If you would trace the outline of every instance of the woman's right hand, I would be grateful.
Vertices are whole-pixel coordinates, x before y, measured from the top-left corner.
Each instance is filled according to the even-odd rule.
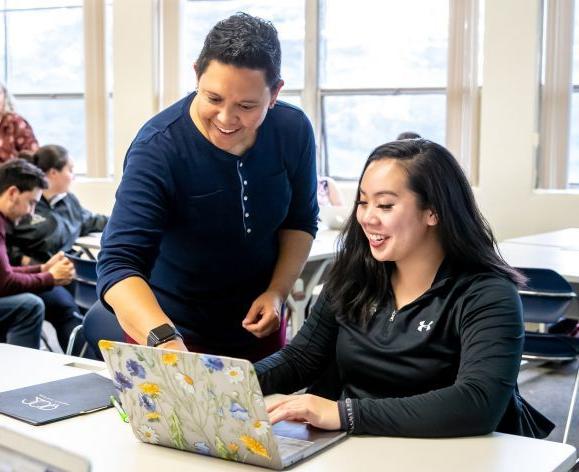
[[[55,285],[67,285],[71,283],[75,275],[75,271],[73,263],[67,258],[63,258],[56,262],[49,268],[48,272],[52,274],[54,281]]]

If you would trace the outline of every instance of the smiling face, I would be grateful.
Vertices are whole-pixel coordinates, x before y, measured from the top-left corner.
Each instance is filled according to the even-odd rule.
[[[379,261],[390,261],[399,263],[412,258],[420,257],[432,247],[432,243],[438,244],[436,232],[437,216],[429,209],[421,209],[417,196],[408,187],[408,180],[406,171],[393,159],[386,158],[373,161],[366,169],[360,184],[360,192],[356,216],[369,242],[371,252],[374,258]]]
[[[192,103],[190,111],[194,123],[201,133],[215,146],[234,155],[241,155],[252,146],[256,138],[257,130],[265,118],[269,107],[273,106],[283,82],[279,86],[273,93],[266,83],[264,71],[237,67],[212,60],[205,71],[198,79],[198,92]]]

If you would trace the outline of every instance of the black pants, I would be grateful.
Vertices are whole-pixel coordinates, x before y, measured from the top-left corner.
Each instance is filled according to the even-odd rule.
[[[78,308],[71,293],[62,286],[58,286],[38,294],[45,304],[45,320],[51,323],[54,327],[56,331],[59,343],[64,352],[66,349],[70,335],[74,328],[81,323],[81,319]]]

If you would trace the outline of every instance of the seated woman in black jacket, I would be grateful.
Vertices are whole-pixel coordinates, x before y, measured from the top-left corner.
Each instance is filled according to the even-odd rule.
[[[41,147],[31,156],[23,156],[42,170],[45,174],[49,185],[48,189],[44,190],[41,198],[36,207],[35,214],[20,221],[18,225],[7,230],[7,242],[11,263],[15,265],[26,265],[32,263],[44,263],[52,256],[60,251],[66,251],[70,249],[78,237],[86,235],[91,232],[98,232],[103,230],[108,220],[107,216],[95,214],[82,207],[76,196],[69,191],[73,176],[73,163],[64,147],[57,145],[47,145]]]
[[[337,258],[314,310],[289,346],[257,363],[256,370],[264,394],[289,393],[314,384],[309,393],[284,397],[268,408],[273,423],[283,420],[305,421],[322,429],[342,429],[354,434],[421,437],[444,437],[486,434],[495,431],[545,438],[554,425],[519,397],[517,382],[524,336],[521,305],[516,286],[524,283],[524,278],[498,255],[491,229],[478,210],[468,182],[456,160],[444,147],[422,139],[389,142],[375,149],[367,160],[359,185],[356,205],[342,234]]]

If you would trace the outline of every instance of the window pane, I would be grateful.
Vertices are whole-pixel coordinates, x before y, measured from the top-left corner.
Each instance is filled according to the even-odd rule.
[[[185,5],[185,13],[182,67],[184,76],[182,82],[186,91],[192,91],[195,87],[196,81],[192,67],[202,47],[205,37],[211,28],[219,21],[239,11],[263,18],[272,22],[278,31],[282,50],[282,75],[286,88],[299,89],[303,87],[304,64],[305,8],[304,0],[278,0],[274,2],[255,0],[218,1],[204,0],[202,1],[188,1]]]
[[[573,55],[573,84],[579,85],[579,2],[576,2],[575,6],[574,17],[574,32]],[[578,123],[575,120],[574,123]]]
[[[569,186],[575,188],[579,188],[579,109],[579,93],[573,93],[572,98],[571,123],[572,123],[569,144],[569,176],[568,178]]]
[[[60,144],[66,148],[75,162],[75,172],[81,174],[86,173],[85,130],[84,100],[80,99],[44,99],[20,99],[16,105],[17,110],[31,125],[40,145],[53,144]]]
[[[74,6],[81,7],[83,3],[83,0],[5,0],[6,9],[33,9],[42,8],[44,9],[54,7],[65,7]]]
[[[446,116],[446,94],[428,95],[366,96],[329,96],[324,98],[325,131],[327,136],[327,150],[329,174],[335,177],[353,179],[358,179],[365,161],[370,152],[379,145],[394,140],[401,131],[413,131],[430,140],[444,144],[444,131]]]
[[[301,96],[299,95],[278,95],[278,100],[291,104],[299,108],[301,108]]]
[[[447,82],[448,16],[448,0],[384,0],[377,2],[370,0],[357,0],[354,5],[350,2],[327,1],[322,1],[321,22],[321,87],[335,88],[370,87],[374,88],[395,87],[445,87]]]
[[[84,88],[84,75],[83,27],[82,8],[63,8],[59,9],[16,11],[6,13],[7,23],[8,76],[7,85],[12,93],[43,93],[82,92]]]

